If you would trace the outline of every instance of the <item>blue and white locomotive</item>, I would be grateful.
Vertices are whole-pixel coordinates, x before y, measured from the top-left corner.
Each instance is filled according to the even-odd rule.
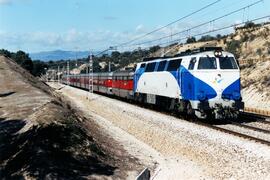
[[[226,117],[236,118],[240,110],[244,108],[244,104],[241,97],[240,72],[237,62],[233,54],[224,51],[220,48],[216,47],[205,47],[191,51],[188,51],[181,53],[174,57],[154,58],[145,60],[145,61],[137,64],[134,75],[134,98],[135,100],[175,110],[189,114],[194,114],[199,118],[213,117],[217,119],[228,118]]]

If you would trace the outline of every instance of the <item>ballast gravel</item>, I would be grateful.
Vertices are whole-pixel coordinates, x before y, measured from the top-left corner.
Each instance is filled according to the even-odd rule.
[[[73,87],[66,86],[59,90],[72,104],[82,111],[86,117],[90,117],[104,129],[104,133],[108,133],[117,141],[122,144],[125,148],[132,156],[136,156],[144,165],[149,167],[152,171],[152,179],[249,179],[270,179],[270,147],[262,144],[228,134],[167,115],[151,110],[139,107],[132,104],[96,94],[87,95],[87,92]],[[63,86],[56,83],[50,83],[51,86],[58,89]],[[134,172],[131,174],[130,179],[134,178]]]

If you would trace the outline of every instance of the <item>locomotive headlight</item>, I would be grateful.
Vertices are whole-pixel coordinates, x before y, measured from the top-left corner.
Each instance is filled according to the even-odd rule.
[[[222,52],[220,51],[215,51],[214,54],[217,58],[218,57],[222,56]]]

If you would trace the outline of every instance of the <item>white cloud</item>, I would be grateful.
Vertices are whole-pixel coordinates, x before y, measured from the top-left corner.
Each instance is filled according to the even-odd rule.
[[[31,0],[0,0],[0,5],[11,5],[15,3],[16,2],[20,2],[27,3]]]
[[[137,26],[135,30],[137,31],[135,32],[143,32],[144,30],[144,26],[141,24]]]
[[[79,31],[78,29],[72,28],[64,32],[38,32],[16,33],[0,31],[0,49],[3,48],[15,51],[21,48],[22,49],[28,52],[44,51],[49,50],[61,49],[66,50],[74,50],[75,46],[80,50],[88,50],[90,49],[101,50],[105,48],[127,42],[143,35],[154,29],[149,29],[142,25],[138,25],[133,31],[113,32],[109,30],[100,30],[85,32],[87,31]],[[198,28],[193,30],[189,32],[185,32],[171,38],[167,38],[160,41],[156,41],[153,43],[148,43],[143,45],[140,43],[147,41],[159,38],[164,36],[168,36],[177,32],[183,31],[195,25],[192,23],[181,23],[171,27],[165,28],[157,32],[152,34],[130,44],[139,44],[131,46],[125,48],[125,50],[138,48],[138,46],[142,47],[142,48],[151,46],[156,45],[160,43],[169,42],[176,39],[188,37],[190,35],[201,33],[206,31],[207,27]],[[220,25],[216,24],[218,28]],[[124,49],[120,48],[120,51]],[[162,26],[158,26],[157,28]],[[221,32],[217,32],[216,34]]]
[[[130,33],[128,34],[116,32],[112,32],[107,30],[100,30],[93,32],[82,32],[75,29],[71,29],[61,33],[49,32],[36,32],[22,33],[0,32],[0,48],[8,49],[16,51],[18,48],[22,48],[24,50],[29,52],[38,51],[49,50],[62,49],[71,50],[77,47],[81,50],[94,49],[102,49],[125,41],[130,39],[134,37],[134,34]]]
[[[10,5],[12,2],[12,0],[0,0],[0,5]]]

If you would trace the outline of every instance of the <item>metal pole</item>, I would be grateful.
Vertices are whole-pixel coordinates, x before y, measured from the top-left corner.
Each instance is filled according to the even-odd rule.
[[[94,77],[93,76],[93,59],[92,54],[90,51],[89,62],[89,75],[88,73],[89,83],[88,81],[89,85],[89,91],[87,99],[90,99],[90,94],[93,94],[94,89],[93,84]]]
[[[70,81],[69,72],[69,67],[70,69],[69,65],[70,67],[69,63],[69,59],[67,62],[67,77],[68,85],[70,85]]]
[[[75,54],[76,62],[75,66],[77,67],[78,65],[77,52],[78,47],[75,47]]]
[[[56,80],[56,70],[54,70],[53,75],[53,82],[57,81]]]
[[[58,65],[58,75],[57,73],[58,77],[58,84],[60,84],[60,67]]]

